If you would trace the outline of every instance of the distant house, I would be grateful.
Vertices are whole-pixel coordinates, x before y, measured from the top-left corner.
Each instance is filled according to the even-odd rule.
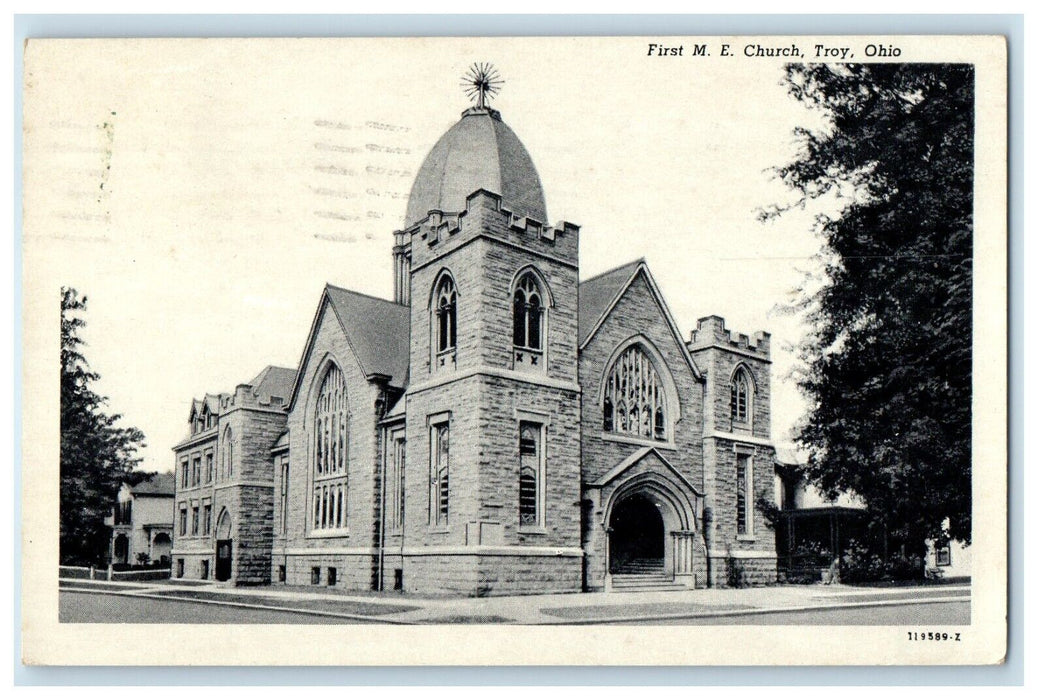
[[[842,494],[834,499],[828,499],[812,484],[805,479],[801,469],[803,463],[792,450],[777,447],[775,463],[776,485],[776,506],[780,509],[776,530],[778,562],[779,570],[789,578],[799,577],[829,566],[840,557],[850,539],[863,534],[866,523],[866,506],[855,494]]]
[[[928,549],[926,559],[927,575],[937,578],[947,578],[970,577],[972,572],[972,544],[967,545],[953,540],[936,543],[929,541],[927,543]]]
[[[831,566],[832,562],[842,556],[851,540],[868,542],[867,507],[857,494],[844,493],[830,500],[804,477],[802,471],[803,461],[792,450],[777,447],[775,460],[776,482],[776,505],[780,510],[776,528],[777,548],[779,571],[790,580],[801,579]],[[927,578],[948,578],[967,577],[971,575],[971,546],[954,541],[936,543],[926,541],[925,574]],[[882,545],[878,553],[884,555],[885,544],[882,538]]]
[[[154,475],[135,485],[122,483],[112,515],[106,518],[106,524],[111,526],[110,560],[113,565],[137,564],[141,553],[147,554],[149,564],[169,564],[171,551],[173,530],[173,508],[175,489],[174,473],[168,472]]]

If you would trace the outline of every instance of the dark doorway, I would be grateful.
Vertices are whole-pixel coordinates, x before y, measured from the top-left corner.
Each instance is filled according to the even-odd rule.
[[[610,538],[610,574],[634,574],[662,572],[664,565],[664,523],[658,507],[646,496],[639,493],[625,498],[614,507],[610,520],[611,533]]]
[[[127,536],[120,534],[115,538],[113,550],[113,563],[124,564],[128,563],[129,546]]]
[[[231,578],[232,556],[232,540],[217,540],[216,554],[215,577],[218,581],[226,581]]]

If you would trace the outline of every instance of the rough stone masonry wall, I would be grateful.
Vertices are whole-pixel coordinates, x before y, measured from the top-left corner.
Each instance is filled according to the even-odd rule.
[[[619,441],[603,440],[602,407],[599,400],[602,379],[611,355],[625,339],[642,334],[655,346],[667,364],[671,377],[662,377],[662,382],[674,381],[680,401],[680,417],[674,427],[675,449],[669,449],[666,443],[657,443],[657,448],[698,490],[702,489],[701,437],[703,428],[703,385],[695,378],[677,341],[646,283],[640,276],[624,294],[580,355],[580,375],[582,390],[582,474],[584,483],[592,483],[637,450],[650,443],[639,441],[629,442],[624,434]]]
[[[328,556],[323,550],[369,548],[376,528],[374,495],[375,467],[379,456],[375,448],[376,432],[374,406],[378,396],[378,390],[363,377],[338,321],[328,304],[321,311],[311,351],[304,361],[303,379],[288,419],[289,460],[288,511],[285,547],[287,551],[315,550],[315,561],[319,562]],[[313,423],[315,394],[329,365],[330,360],[339,366],[345,378],[351,413],[349,429],[348,467],[348,530],[346,535],[332,536],[317,536],[309,531],[309,517],[312,506],[312,469],[311,456],[314,449]],[[345,323],[367,323],[366,319],[344,319]],[[360,575],[370,576],[369,560]],[[295,566],[311,566],[303,562]]]
[[[480,425],[482,378],[474,376],[408,395],[406,410],[406,432],[407,448],[406,459],[404,540],[408,546],[462,546],[466,544],[466,524],[479,518],[479,461],[481,448],[487,438]],[[449,492],[448,525],[444,527],[429,525],[430,461],[431,442],[429,420],[435,414],[449,414]]]
[[[712,585],[716,587],[740,587],[768,585],[777,582],[777,561],[775,557],[753,558],[727,557],[714,557],[712,561],[713,580]]]
[[[702,319],[690,345],[695,362],[707,376],[706,420],[711,429],[704,442],[707,502],[714,515],[710,536],[712,580],[714,585],[759,585],[776,581],[775,535],[772,526],[759,507],[759,501],[774,502],[774,449],[769,442],[771,435],[770,410],[770,347],[768,334],[758,333],[752,343],[747,337],[729,332],[719,316]],[[752,415],[751,425],[734,425],[730,415],[730,385],[734,372],[740,363],[749,371],[754,387],[754,393],[750,400]],[[738,536],[737,517],[737,455],[743,453],[752,455],[752,471],[751,534]]]
[[[580,544],[580,464],[579,403],[577,392],[538,386],[497,377],[485,377],[482,384],[481,404],[484,408],[479,414],[479,434],[483,436],[479,449],[479,519],[504,525],[504,544],[578,548]],[[520,527],[519,504],[520,457],[519,452],[519,417],[518,410],[540,414],[546,422],[544,505],[545,528]]]
[[[335,571],[335,588],[353,591],[365,591],[370,589],[372,573],[371,568],[374,556],[368,554],[352,555],[317,552],[309,555],[288,555],[285,559],[287,570],[286,585],[328,587],[328,569],[332,567]],[[319,567],[319,584],[312,584],[312,571],[313,567]],[[277,567],[284,562],[284,558],[278,558],[274,565]]]
[[[768,359],[742,355],[714,347],[697,350],[692,353],[695,363],[707,377],[707,412],[708,426],[715,431],[745,435],[765,440],[771,439],[771,366]],[[742,364],[748,371],[754,384],[754,395],[749,399],[752,419],[750,428],[742,424],[734,425],[730,416],[731,380],[736,368]]]
[[[455,253],[411,274],[411,327],[410,384],[416,385],[442,375],[453,367],[441,368],[433,371],[431,354],[433,334],[432,302],[435,282],[444,269],[453,277],[457,291],[457,337],[456,367],[460,370],[477,367],[481,360],[481,318],[485,311],[482,305],[482,277],[473,273],[481,268],[483,263],[481,247],[474,241],[456,249]]]
[[[408,593],[489,596],[568,592],[575,592],[581,590],[581,558],[577,556],[516,556],[472,554],[404,556],[404,590]]]
[[[238,585],[254,585],[270,583],[273,536],[274,475],[271,448],[286,425],[286,413],[269,409],[256,409],[250,406],[243,390],[237,390],[238,406],[224,417],[232,428],[235,445],[233,454],[234,472],[229,486],[217,489],[223,493],[232,518],[233,534],[233,581]]]
[[[458,297],[457,368],[471,368],[483,363],[500,368],[511,368],[511,280],[524,265],[533,263],[551,287],[557,308],[550,310],[556,323],[549,323],[549,350],[564,361],[549,368],[549,376],[573,380],[575,373],[571,360],[576,352],[577,227],[567,224],[553,232],[542,224],[514,220],[510,212],[500,209],[500,198],[485,192],[479,192],[468,198],[468,210],[459,216],[443,217],[435,213],[431,219],[436,225],[424,224],[411,233],[412,266],[411,275],[411,382],[425,381],[430,375],[431,304],[433,285],[441,269],[450,271],[457,285]],[[541,253],[554,259],[538,257],[527,251]]]
[[[541,238],[533,231],[522,232],[512,231],[503,219],[491,217],[489,233],[500,240],[482,240],[481,270],[483,282],[481,289],[481,360],[484,365],[502,369],[513,369],[513,283],[520,271],[526,268],[535,270],[548,288],[544,299],[546,316],[545,329],[546,372],[536,374],[563,381],[577,382],[577,334],[578,276],[575,258],[559,261],[564,241],[558,240],[553,244]],[[554,255],[555,259],[541,258],[532,253],[533,248]]]
[[[236,535],[233,543],[234,579],[237,585],[252,585],[267,584],[271,582],[272,530],[273,500],[271,487],[259,486],[240,486],[238,503],[239,509],[239,518],[234,517]]]

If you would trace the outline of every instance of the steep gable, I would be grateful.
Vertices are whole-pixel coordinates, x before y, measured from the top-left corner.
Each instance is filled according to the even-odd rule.
[[[392,387],[405,388],[409,372],[409,307],[328,284],[322,295],[296,372],[291,393],[291,405],[295,402],[302,387],[303,374],[312,351],[321,320],[328,309],[335,319],[362,374],[367,378],[384,377]]]
[[[644,282],[661,316],[668,326],[677,346],[693,374],[697,379],[702,379],[701,374],[694,363],[676,323],[644,259],[639,259],[580,283],[579,326],[578,338],[579,349],[583,350],[588,344],[625,294],[640,281]]]
[[[644,264],[644,259],[638,259],[597,275],[579,283],[578,326],[578,346],[583,347],[592,332],[621,293],[625,285],[634,275],[639,266]]]
[[[328,285],[326,292],[366,377],[380,375],[389,377],[390,384],[397,387],[405,387],[409,361],[409,306]]]

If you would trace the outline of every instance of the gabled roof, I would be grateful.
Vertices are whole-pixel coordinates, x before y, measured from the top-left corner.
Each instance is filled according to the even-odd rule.
[[[351,291],[327,284],[326,291],[341,324],[366,376],[380,375],[389,376],[392,386],[404,387],[408,371],[410,340],[410,310],[408,306]]]
[[[210,394],[206,394],[203,402],[206,408],[213,414],[217,415],[220,411],[220,405],[219,396],[215,394]]]
[[[644,278],[687,364],[697,379],[703,381],[702,376],[694,361],[660,290],[647,266],[644,257],[579,283],[578,348],[583,350],[616,305],[639,276]]]
[[[644,264],[644,259],[640,258],[580,282],[579,287],[578,326],[578,339],[582,347],[587,339],[624,286],[632,277],[640,264]]]
[[[692,484],[660,451],[653,447],[644,447],[639,449],[610,469],[590,485],[604,487],[630,470],[647,456],[652,454],[665,467],[685,486],[693,493],[699,496],[705,495],[696,489]]]
[[[164,496],[168,495],[173,496],[175,493],[175,475],[171,472],[163,472],[165,473],[154,474],[147,479],[133,486],[128,486],[129,491],[135,495],[153,495]]]
[[[207,393],[203,400],[193,399],[190,410],[189,422],[194,421],[197,415],[206,409],[210,414],[217,415],[220,413],[220,399],[219,395]]]
[[[272,397],[276,397],[288,403],[293,389],[296,373],[296,369],[269,365],[247,383],[252,387],[254,395],[262,402],[271,402]]]
[[[410,307],[327,284],[324,290],[295,377],[291,394],[292,401],[300,387],[305,364],[310,353],[323,309],[329,303],[365,377],[381,376],[388,377],[390,386],[404,388],[408,377],[410,338]]]

